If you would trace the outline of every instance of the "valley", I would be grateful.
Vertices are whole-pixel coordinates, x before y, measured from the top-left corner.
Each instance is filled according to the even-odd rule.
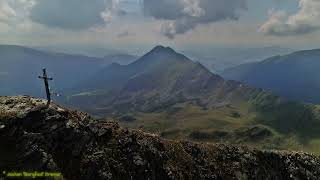
[[[0,180],[5,179],[111,180],[253,180],[320,180],[320,0],[273,0],[269,1],[241,0],[32,0],[0,0]]]
[[[320,153],[317,147],[320,145],[320,107],[316,105],[299,103],[288,99],[285,94],[282,98],[269,91],[257,88],[253,85],[230,80],[225,80],[220,76],[211,72],[203,65],[190,59],[169,47],[157,46],[140,58],[128,55],[109,55],[101,59],[83,56],[44,52],[21,47],[9,46],[2,46],[2,55],[12,61],[19,62],[20,66],[10,64],[10,61],[2,61],[0,80],[7,85],[0,88],[0,92],[5,95],[24,94],[39,96],[42,92],[42,88],[36,73],[43,67],[49,67],[49,72],[60,72],[51,74],[54,78],[53,89],[63,93],[61,97],[55,97],[56,101],[69,107],[85,111],[99,118],[114,119],[124,126],[134,129],[138,129],[157,134],[162,137],[170,139],[189,140],[199,142],[221,142],[258,147],[264,149],[283,149]],[[271,63],[278,65],[274,62],[283,61],[270,59],[265,62],[244,65],[244,69],[237,72],[251,72],[256,66]],[[81,62],[77,66],[73,66],[75,60]],[[37,66],[28,65],[28,61],[33,63]],[[34,74],[31,76],[23,76],[23,74]],[[287,56],[282,56],[285,63]],[[87,73],[81,73],[85,68]],[[230,72],[230,76],[237,74]],[[19,81],[23,77],[24,82]],[[306,58],[309,53],[305,52]]]
[[[195,62],[167,47],[158,46],[132,64],[124,65],[114,64],[97,73],[88,81],[73,89],[65,102],[69,106],[84,110],[99,117],[115,118],[124,126],[136,129],[141,129],[172,139],[186,139],[203,142],[227,142],[231,144],[242,144],[269,149],[286,149],[319,153],[317,148],[320,136],[320,106],[300,103],[276,96],[265,90],[253,88],[235,81],[226,81],[220,76],[213,74],[200,64]]]

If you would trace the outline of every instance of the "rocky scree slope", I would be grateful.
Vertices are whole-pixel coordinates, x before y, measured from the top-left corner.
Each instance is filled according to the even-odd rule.
[[[135,130],[122,129],[117,123],[104,120],[96,120],[84,113],[68,110],[53,104],[49,107],[45,107],[45,101],[25,96],[17,97],[0,97],[0,170],[13,171],[25,170],[30,171],[60,171],[66,179],[316,179],[320,177],[320,158],[304,153],[277,151],[264,151],[242,147],[218,144],[199,144],[182,141],[171,141],[162,139],[154,135]]]

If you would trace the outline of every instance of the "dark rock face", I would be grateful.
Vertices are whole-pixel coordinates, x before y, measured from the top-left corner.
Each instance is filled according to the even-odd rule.
[[[10,171],[15,170],[60,171],[66,179],[318,179],[320,175],[320,158],[304,153],[269,151],[262,151],[248,148],[217,144],[198,144],[186,142],[164,140],[154,135],[135,130],[122,129],[116,122],[94,120],[86,114],[65,109],[53,104],[48,109],[43,101],[27,97],[0,97],[0,170]]]

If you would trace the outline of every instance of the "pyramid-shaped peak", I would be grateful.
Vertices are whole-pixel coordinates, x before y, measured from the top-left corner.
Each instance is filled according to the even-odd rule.
[[[142,63],[145,67],[146,65],[147,64],[152,64],[160,62],[165,63],[177,62],[177,61],[181,62],[182,61],[192,61],[182,54],[179,53],[172,49],[173,48],[161,46],[160,45],[153,48],[153,49],[144,55],[139,59],[133,63],[131,64],[134,65],[138,65],[139,63],[139,67]]]
[[[176,53],[171,47],[167,47],[160,45],[159,45],[155,47],[150,51],[153,52],[168,53]]]

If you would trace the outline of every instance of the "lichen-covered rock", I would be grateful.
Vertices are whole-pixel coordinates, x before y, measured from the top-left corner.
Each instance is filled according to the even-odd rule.
[[[266,151],[220,144],[199,144],[187,142],[164,140],[157,136],[136,130],[123,129],[115,122],[94,119],[84,113],[69,110],[53,104],[46,108],[45,101],[24,96],[16,97],[0,97],[0,170],[10,171],[14,170],[37,171],[61,171],[65,179],[200,179],[310,179],[320,179],[320,158],[304,153],[280,151]]]

